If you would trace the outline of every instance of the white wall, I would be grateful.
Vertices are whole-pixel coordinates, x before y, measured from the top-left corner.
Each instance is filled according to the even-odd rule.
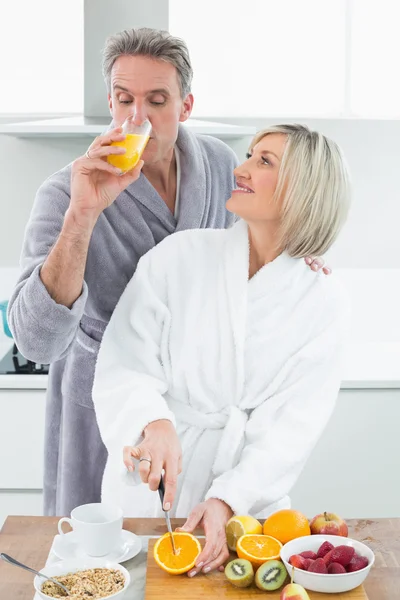
[[[299,121],[307,123],[335,139],[343,147],[349,163],[354,183],[354,202],[349,220],[338,242],[329,254],[329,262],[334,267],[377,268],[400,268],[400,237],[399,233],[400,213],[400,150],[399,146],[400,132],[400,121],[331,120],[289,119],[269,119],[261,120],[242,119],[234,122],[255,124],[258,129],[271,123],[286,121]],[[46,177],[84,152],[90,142],[90,138],[26,139],[0,136],[0,266],[17,266],[25,226],[37,188]],[[249,138],[230,143],[241,159],[245,156]]]

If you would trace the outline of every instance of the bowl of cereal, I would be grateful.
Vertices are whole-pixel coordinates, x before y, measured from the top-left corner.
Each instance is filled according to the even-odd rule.
[[[65,560],[46,566],[39,571],[43,574],[57,580],[69,590],[70,596],[66,595],[61,588],[52,582],[36,575],[34,579],[34,587],[40,598],[44,600],[58,600],[62,598],[68,598],[72,600],[86,600],[115,599],[122,600],[130,582],[130,574],[122,565],[105,560],[88,558],[77,560]]]

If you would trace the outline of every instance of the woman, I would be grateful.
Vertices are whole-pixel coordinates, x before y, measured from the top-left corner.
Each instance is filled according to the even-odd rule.
[[[208,541],[191,575],[220,567],[228,555],[223,530],[232,513],[265,517],[275,510],[290,506],[289,493],[331,415],[340,385],[340,353],[348,311],[347,298],[335,278],[312,272],[301,258],[325,253],[336,238],[346,218],[349,205],[349,180],[341,151],[333,141],[300,125],[281,125],[264,130],[254,138],[246,162],[235,170],[237,185],[226,207],[242,219],[229,230],[195,230],[180,232],[159,244],[141,259],[137,271],[121,297],[104,336],[97,364],[93,395],[100,432],[109,454],[102,485],[102,499],[120,504],[127,516],[159,516],[161,509],[156,491],[163,468],[168,486],[164,506],[175,517],[190,515],[185,528],[191,531],[201,521]],[[140,458],[140,476],[149,486],[128,486],[133,458]]]

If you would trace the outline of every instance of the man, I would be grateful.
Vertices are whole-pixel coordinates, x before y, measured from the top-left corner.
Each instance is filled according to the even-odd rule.
[[[105,158],[114,151],[109,144],[120,139],[121,131],[115,128],[96,139],[84,155],[46,180],[38,191],[26,232],[21,260],[22,272],[9,304],[9,320],[15,340],[22,354],[36,362],[51,363],[47,395],[45,452],[44,513],[50,515],[64,515],[80,504],[100,501],[100,487],[107,454],[98,431],[91,395],[96,358],[102,335],[114,309],[141,256],[172,232],[192,228],[227,228],[233,223],[233,215],[226,211],[225,203],[234,187],[233,173],[238,161],[231,149],[215,138],[195,135],[179,125],[190,117],[193,105],[191,90],[192,70],[186,44],[168,33],[145,28],[121,32],[107,40],[104,52],[103,71],[108,90],[109,105],[114,124],[120,125],[127,116],[133,113],[138,123],[147,117],[152,124],[151,138],[143,156],[144,164],[124,175],[118,175]]]

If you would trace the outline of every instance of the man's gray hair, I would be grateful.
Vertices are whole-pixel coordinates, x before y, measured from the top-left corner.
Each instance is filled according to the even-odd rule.
[[[184,98],[190,93],[193,73],[188,50],[185,42],[179,38],[173,36],[167,31],[159,30],[148,28],[133,29],[125,30],[107,38],[103,52],[103,56],[102,69],[108,92],[111,93],[111,76],[112,68],[116,60],[121,56],[146,56],[151,58],[168,62],[176,68],[182,97]]]

